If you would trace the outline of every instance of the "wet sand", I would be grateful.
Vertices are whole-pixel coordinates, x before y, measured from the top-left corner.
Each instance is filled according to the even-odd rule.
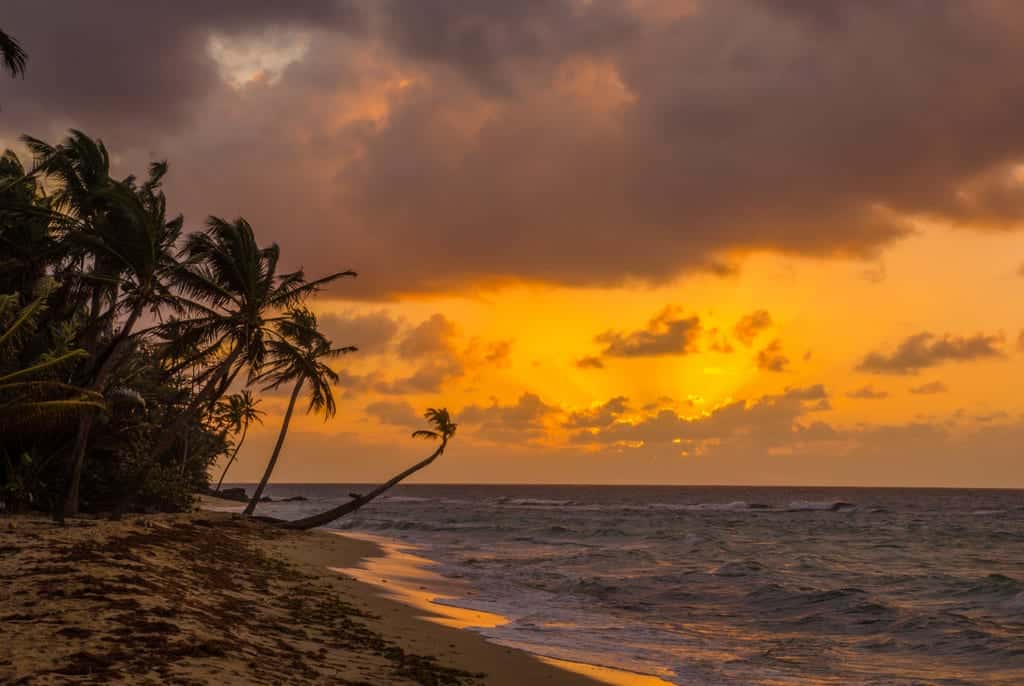
[[[23,684],[279,684],[408,684],[513,686],[528,683],[591,686],[602,682],[557,667],[525,652],[489,643],[478,634],[426,619],[430,610],[384,597],[338,569],[352,569],[384,552],[373,543],[322,532],[282,532],[220,511],[130,518],[120,522],[80,518],[61,528],[40,517],[0,518],[0,683]]]
[[[433,562],[410,551],[407,544],[373,535],[347,532],[336,536],[377,546],[380,552],[365,557],[355,566],[334,570],[374,587],[378,595],[394,600],[418,610],[422,617],[433,623],[459,629],[489,628],[504,625],[508,620],[503,615],[463,608],[451,603],[474,593],[473,589],[442,577],[431,570]],[[673,686],[661,678],[601,666],[546,657],[537,657],[541,662],[578,675],[584,675],[600,683],[615,686]]]

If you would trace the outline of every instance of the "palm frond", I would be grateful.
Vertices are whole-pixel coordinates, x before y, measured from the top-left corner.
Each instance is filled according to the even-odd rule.
[[[67,425],[75,421],[84,414],[105,410],[105,405],[101,402],[89,399],[66,399],[21,403],[0,406],[0,431],[14,431],[28,429],[35,431],[43,429]]]
[[[27,65],[27,54],[18,41],[11,36],[0,30],[0,52],[5,70],[13,77],[24,76]]]
[[[25,378],[67,363],[73,360],[87,358],[89,353],[82,349],[75,349],[42,362],[36,363],[30,367],[17,370],[0,376],[0,384],[8,383],[17,379]]]
[[[34,317],[38,315],[45,306],[45,297],[40,297],[22,309],[22,310],[15,319],[0,336],[0,348],[14,338],[22,327],[28,325]]]

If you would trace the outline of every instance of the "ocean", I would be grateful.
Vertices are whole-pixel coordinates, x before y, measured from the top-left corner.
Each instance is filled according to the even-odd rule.
[[[433,562],[448,604],[503,615],[507,624],[476,629],[492,640],[549,657],[655,675],[669,683],[690,686],[725,685],[1021,686],[1024,682],[1024,491],[939,489],[404,485],[331,528],[403,542],[408,550]],[[309,501],[263,504],[259,512],[291,519],[324,509],[367,487],[360,485],[277,485],[267,491],[273,499],[301,495]]]

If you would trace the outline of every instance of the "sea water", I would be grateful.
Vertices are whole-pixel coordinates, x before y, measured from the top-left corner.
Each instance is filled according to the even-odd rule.
[[[331,528],[380,536],[409,543],[418,554],[436,562],[436,571],[464,590],[443,602],[507,616],[507,624],[477,629],[491,639],[550,657],[658,675],[672,683],[700,686],[715,684],[767,685],[820,684],[908,686],[922,684],[1012,686],[1024,685],[1024,492],[998,490],[408,485],[399,488]],[[309,501],[263,504],[261,512],[293,519],[345,501],[360,485],[283,485],[270,488],[271,497],[305,496]]]

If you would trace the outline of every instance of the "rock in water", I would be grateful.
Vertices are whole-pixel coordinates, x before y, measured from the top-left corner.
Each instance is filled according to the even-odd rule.
[[[217,493],[212,494],[219,498],[241,502],[248,502],[249,499],[245,489],[240,487],[235,488],[230,488],[224,489]]]

